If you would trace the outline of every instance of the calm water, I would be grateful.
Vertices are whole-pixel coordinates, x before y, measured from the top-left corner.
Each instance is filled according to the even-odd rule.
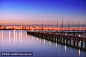
[[[33,56],[28,56],[31,57],[86,57],[86,52],[81,50],[77,49],[64,45],[59,44],[54,42],[39,38],[29,35],[27,35],[27,31],[23,30],[0,30],[0,52],[29,52],[33,52]],[[11,57],[13,56],[2,56],[3,57]],[[23,57],[29,57],[27,56],[20,56]],[[18,56],[14,56],[13,57],[17,57]],[[0,54],[1,55],[1,53]]]

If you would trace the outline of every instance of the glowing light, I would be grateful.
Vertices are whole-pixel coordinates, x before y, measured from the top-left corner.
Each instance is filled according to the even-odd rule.
[[[66,32],[65,35],[67,35]]]
[[[32,29],[33,31],[33,28]]]
[[[9,27],[10,29],[10,26]]]
[[[45,28],[44,27],[44,29],[45,29]]]
[[[19,27],[18,29],[20,29]]]
[[[49,29],[51,29],[50,27]]]
[[[80,35],[79,36],[80,38]]]

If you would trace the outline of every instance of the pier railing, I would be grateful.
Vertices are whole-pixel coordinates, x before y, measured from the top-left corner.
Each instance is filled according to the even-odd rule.
[[[27,31],[27,34],[32,35],[40,38],[44,38],[44,39],[51,40],[51,41],[57,42],[57,43],[60,43],[65,45],[67,45],[72,47],[78,48],[86,51],[86,38],[85,37],[74,36],[74,35],[65,35],[64,33],[51,33],[51,32],[32,32],[32,31]],[[79,46],[79,41],[82,44]],[[76,45],[75,44],[76,44]],[[80,47],[81,46],[81,47]]]

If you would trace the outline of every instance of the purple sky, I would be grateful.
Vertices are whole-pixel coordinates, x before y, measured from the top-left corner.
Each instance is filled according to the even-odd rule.
[[[84,25],[86,18],[86,1],[84,0],[77,0],[79,1],[75,0],[0,0],[0,24],[9,25],[14,25],[16,24],[21,25],[25,25],[38,24],[42,24],[42,21],[47,24],[49,24],[49,20],[52,25],[52,21],[54,25],[55,23],[56,25],[57,19],[57,17],[60,25],[62,22],[62,18],[64,18],[64,24],[68,24],[68,19],[72,25],[73,21],[78,24],[80,21],[81,25],[83,23]]]

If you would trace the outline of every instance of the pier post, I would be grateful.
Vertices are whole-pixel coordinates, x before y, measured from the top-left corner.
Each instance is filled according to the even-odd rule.
[[[57,37],[55,35],[56,43],[57,41]]]
[[[46,39],[48,40],[48,34]]]
[[[66,45],[68,45],[68,37],[66,37]]]
[[[54,42],[54,37],[52,35],[52,39]]]
[[[56,36],[55,38],[55,43],[56,41]]]
[[[75,48],[75,38],[73,38],[73,44]]]
[[[52,41],[54,41],[54,37],[52,35]]]
[[[51,40],[51,35],[50,38],[49,40]]]
[[[62,37],[60,37],[60,42],[62,45]]]
[[[83,39],[81,39],[81,49],[83,49]]]
[[[45,34],[44,39],[46,39],[46,35]]]
[[[70,47],[71,45],[71,36],[70,38]]]
[[[50,41],[50,37],[49,35],[49,39]]]
[[[57,38],[57,44],[58,42],[58,36]]]
[[[65,44],[65,37],[63,37],[63,44]]]
[[[51,40],[51,35],[50,38],[49,40]]]
[[[62,43],[62,37],[60,35],[60,43]]]
[[[78,37],[77,39],[77,49],[78,47]]]
[[[58,44],[59,42],[59,36],[58,38]]]
[[[42,39],[43,37],[43,33],[41,37]]]
[[[35,35],[38,37],[38,34]]]
[[[61,35],[59,38],[60,44],[61,42]]]
[[[43,36],[42,38],[44,38],[44,33]]]

